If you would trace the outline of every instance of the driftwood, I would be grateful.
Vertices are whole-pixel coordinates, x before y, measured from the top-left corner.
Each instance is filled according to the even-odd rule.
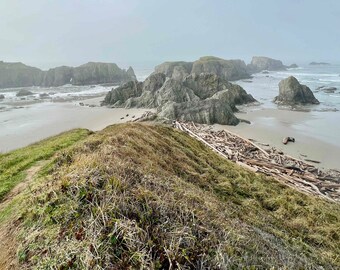
[[[173,126],[182,131],[199,140],[205,144],[225,158],[233,161],[239,165],[249,170],[267,175],[273,177],[282,183],[305,193],[321,197],[334,202],[340,202],[340,171],[334,170],[322,171],[310,164],[298,159],[285,155],[281,152],[273,148],[264,149],[250,140],[226,130],[218,131],[213,131],[212,128],[206,125],[196,124],[189,122],[184,122],[174,121]],[[311,159],[307,161],[313,162]]]

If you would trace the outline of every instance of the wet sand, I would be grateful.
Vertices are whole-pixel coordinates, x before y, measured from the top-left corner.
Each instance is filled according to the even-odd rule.
[[[100,130],[111,124],[120,123],[135,119],[131,116],[137,118],[150,109],[131,109],[117,108],[113,109],[99,106],[100,101],[104,99],[101,97],[82,101],[83,103],[96,106],[97,107],[80,106],[78,101],[72,103],[68,102],[60,103],[45,102],[38,104],[0,113],[0,152],[7,152],[30,144],[65,131],[76,128],[86,128],[95,131]]]
[[[333,123],[333,128],[331,123],[326,123],[322,116],[307,112],[272,109],[254,108],[245,108],[246,113],[237,113],[237,118],[244,119],[251,121],[251,124],[241,123],[236,126],[230,126],[214,125],[214,129],[226,129],[248,139],[252,139],[259,143],[260,148],[262,143],[267,144],[276,148],[293,157],[303,160],[307,158],[312,160],[316,160],[322,162],[320,164],[310,163],[320,168],[329,169],[340,169],[340,144],[337,138],[339,134],[339,129],[337,122]],[[289,142],[286,146],[282,142],[283,138],[288,136],[293,137],[297,140],[293,143]],[[314,131],[316,126],[319,127],[319,132],[311,132],[311,125]],[[327,133],[323,128],[327,124]],[[338,116],[333,113],[336,118]]]

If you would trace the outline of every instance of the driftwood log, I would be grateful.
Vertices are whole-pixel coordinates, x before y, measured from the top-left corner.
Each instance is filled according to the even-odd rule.
[[[212,130],[212,127],[207,125],[195,124],[191,122],[183,122],[175,121],[173,126],[182,131],[199,140],[225,158],[228,159],[249,170],[271,176],[282,183],[305,193],[321,197],[330,201],[336,202],[340,202],[340,171],[335,170],[323,171],[301,160],[285,155],[274,148],[264,149],[250,140],[242,137],[227,130],[217,131]]]

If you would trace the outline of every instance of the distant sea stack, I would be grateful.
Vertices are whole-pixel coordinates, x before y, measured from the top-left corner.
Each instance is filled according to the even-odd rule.
[[[280,81],[279,86],[279,94],[274,100],[275,103],[285,105],[301,105],[314,104],[318,104],[320,103],[314,96],[310,88],[305,85],[300,84],[296,78],[292,76]]]
[[[251,63],[247,65],[247,69],[249,73],[255,73],[260,72],[264,70],[272,71],[285,70],[287,66],[283,65],[282,61],[274,59],[267,57],[258,56],[254,56],[252,59]]]
[[[215,74],[222,78],[226,80],[231,81],[250,78],[245,62],[241,60],[225,60],[217,57],[211,56],[205,56],[193,62],[185,62],[181,61],[173,62],[166,62],[156,66],[154,73],[164,73],[168,77],[177,80],[181,80],[190,74],[194,74],[198,75],[202,73],[208,73]]]
[[[106,63],[92,62],[76,67],[70,67],[64,66],[53,68],[47,71],[43,71],[37,68],[28,66],[21,63],[6,63],[0,60],[0,88],[23,87],[37,86],[52,87],[61,86],[67,84],[79,85],[102,84],[108,83],[113,84],[121,84],[131,80],[135,80],[136,77],[132,68],[131,67],[126,71],[119,68],[115,63]]]
[[[230,125],[237,125],[240,120],[233,114],[237,110],[236,105],[240,105],[257,101],[251,95],[247,94],[243,88],[229,82],[223,78],[215,74],[210,73],[192,74],[188,75],[182,80],[167,77],[165,73],[153,73],[143,82],[132,81],[110,91],[107,95],[102,105],[113,107],[124,107],[128,108],[133,107],[156,108],[159,119],[172,120],[176,119],[201,123],[211,124],[216,123]],[[180,68],[185,68],[186,63],[182,62]],[[169,65],[167,67],[172,69],[173,66]]]
[[[309,65],[330,65],[330,63],[324,62],[313,62],[309,63]]]

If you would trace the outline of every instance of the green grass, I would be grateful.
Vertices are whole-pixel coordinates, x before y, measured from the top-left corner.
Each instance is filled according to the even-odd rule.
[[[76,129],[41,141],[23,148],[4,154],[0,154],[0,202],[8,192],[25,178],[26,174],[26,170],[39,161],[48,159],[54,155],[59,150],[64,149],[72,145],[76,142],[87,137],[90,132],[84,129]]]
[[[321,266],[325,269],[338,269],[340,265],[340,214],[339,205],[300,193],[268,177],[250,172],[222,158],[198,141],[179,131],[158,125],[125,124],[112,126],[92,136],[71,150],[63,151],[41,177],[41,183],[32,192],[36,195],[28,197],[21,217],[23,230],[19,252],[23,267],[43,269],[167,269],[171,267],[185,269],[209,268],[214,269],[277,269],[315,269]]]

